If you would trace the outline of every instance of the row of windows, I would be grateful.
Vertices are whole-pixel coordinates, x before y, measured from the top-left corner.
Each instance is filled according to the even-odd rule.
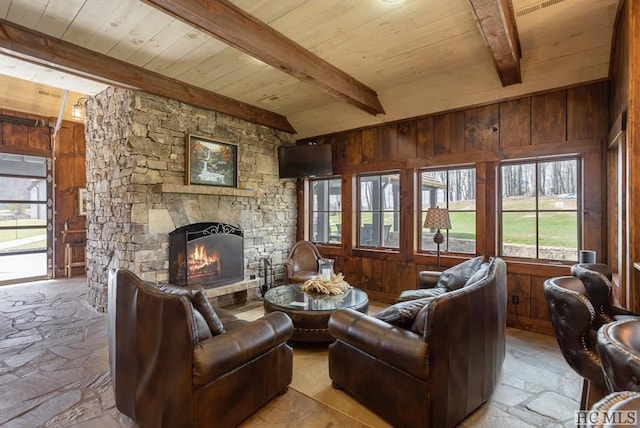
[[[581,209],[579,184],[581,175],[579,158],[550,159],[501,164],[499,171],[500,198],[498,210],[499,252],[501,256],[535,259],[576,261],[580,245],[580,227]],[[422,226],[429,208],[445,208],[449,213],[451,228],[441,231],[445,239],[440,249],[453,253],[476,254],[476,171],[474,167],[429,169],[419,171],[416,182],[419,198],[418,209]],[[357,176],[356,214],[357,247],[365,247],[396,249],[400,247],[400,173],[364,174]],[[342,242],[342,191],[340,178],[311,180],[311,240],[317,243],[337,244]],[[417,231],[420,252],[436,251],[436,245],[433,238],[437,230],[419,227]]]

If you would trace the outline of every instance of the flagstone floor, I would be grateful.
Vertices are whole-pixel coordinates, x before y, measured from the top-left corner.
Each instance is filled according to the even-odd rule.
[[[135,427],[134,423],[115,409],[108,369],[107,334],[106,315],[94,310],[86,301],[86,278],[71,278],[0,287],[0,427]],[[490,401],[467,418],[461,427],[573,427],[573,416],[579,405],[581,381],[563,360],[554,338],[510,328],[507,337],[507,353],[499,385]],[[358,413],[342,412],[333,403],[353,400],[341,391],[333,390],[323,368],[327,351],[296,349],[294,353],[294,382],[287,393],[273,400],[243,423],[243,427],[271,427],[388,426],[363,409],[361,418]],[[319,380],[308,381],[311,367],[318,367]],[[239,314],[259,311],[259,302],[249,311],[238,309]]]

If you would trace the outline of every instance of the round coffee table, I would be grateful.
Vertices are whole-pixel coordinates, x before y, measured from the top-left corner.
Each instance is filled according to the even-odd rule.
[[[329,317],[334,310],[341,308],[350,308],[366,314],[368,307],[368,296],[363,290],[352,288],[342,295],[328,295],[301,291],[302,284],[290,284],[276,287],[268,290],[264,297],[264,307],[265,313],[280,311],[289,315],[293,322],[294,332],[291,341],[308,342],[330,342],[334,340],[328,330]]]

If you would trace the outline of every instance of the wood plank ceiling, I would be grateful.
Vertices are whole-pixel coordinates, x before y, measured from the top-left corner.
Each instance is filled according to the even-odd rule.
[[[148,72],[161,82],[175,82],[175,92],[165,95],[179,97],[181,88],[190,93],[201,91],[195,99],[234,100],[241,113],[260,116],[258,123],[279,123],[278,129],[286,129],[289,123],[302,138],[467,106],[608,77],[612,32],[618,0],[512,0],[458,0],[400,0],[393,3],[381,0],[257,0],[210,1],[204,6],[198,0],[108,0],[0,0],[0,16],[6,29],[1,34],[0,74],[11,77],[0,77],[0,107],[57,117],[60,104],[38,100],[42,93],[71,89],[70,104],[81,94],[93,95],[105,88],[105,82],[114,81],[141,88],[140,82],[109,73],[116,64],[123,64],[130,73]],[[78,46],[77,56],[113,60],[101,69],[86,70],[82,59],[64,67],[85,72],[82,78],[52,70],[61,56],[46,50],[53,44],[40,42],[41,58],[38,66],[24,61],[25,53],[11,34],[13,24],[44,34],[32,40],[55,39]],[[221,26],[214,20],[218,6],[247,13],[250,18],[228,34],[227,44],[212,36]],[[30,82],[33,89],[16,91],[10,80],[17,78]],[[233,40],[248,22],[254,22],[242,41]],[[342,79],[348,84],[327,89],[327,84]],[[244,45],[252,32],[260,35],[249,45]],[[295,56],[291,46],[300,46],[302,54]],[[280,37],[288,38],[292,45],[285,47]],[[370,89],[363,102],[358,93]],[[274,45],[282,49],[270,58]],[[28,60],[40,54],[30,50]],[[197,11],[189,17],[184,10]],[[198,100],[184,99],[197,105]]]

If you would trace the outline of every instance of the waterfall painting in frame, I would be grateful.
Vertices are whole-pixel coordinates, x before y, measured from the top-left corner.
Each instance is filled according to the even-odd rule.
[[[202,137],[193,135],[187,135],[186,152],[185,160],[186,166],[185,180],[187,185],[204,185],[230,187],[237,187],[238,146],[234,144],[217,141]]]

